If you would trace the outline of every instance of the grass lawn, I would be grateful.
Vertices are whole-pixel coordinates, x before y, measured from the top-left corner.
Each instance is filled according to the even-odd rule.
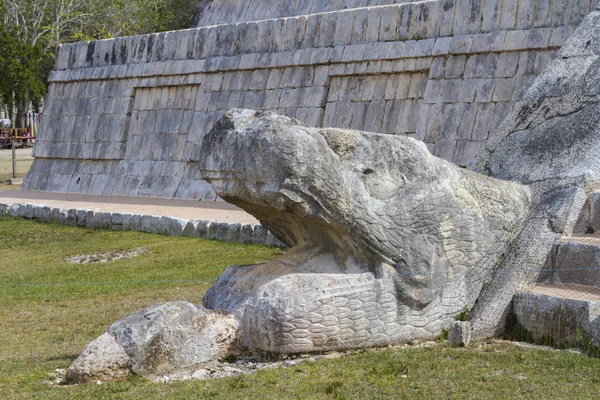
[[[95,231],[0,217],[0,399],[209,399],[302,399],[349,399],[410,398],[437,399],[502,399],[506,398],[541,399],[596,399],[600,391],[600,360],[566,352],[551,352],[498,343],[488,343],[466,349],[453,349],[442,344],[429,348],[369,350],[333,359],[282,369],[264,371],[251,375],[211,381],[156,384],[137,378],[125,382],[64,387],[46,384],[55,368],[66,368],[88,343],[104,332],[109,325],[132,311],[157,302],[183,300],[200,303],[202,296],[228,264],[244,264],[268,260],[281,254],[276,249],[128,232]],[[72,255],[136,249],[142,247],[149,251],[139,257],[110,263],[78,265],[58,261]]]

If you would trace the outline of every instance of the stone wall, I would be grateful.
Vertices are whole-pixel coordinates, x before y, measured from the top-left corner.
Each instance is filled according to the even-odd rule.
[[[290,1],[272,0],[250,0],[242,2],[238,0],[201,0],[195,17],[194,26],[201,27],[214,25],[256,21],[279,18],[300,16],[342,10],[414,2],[420,0],[294,0]]]
[[[434,154],[465,167],[469,165],[497,127],[563,43],[595,5],[596,0],[436,0],[367,7],[243,23],[216,25],[223,19],[215,15],[210,27],[60,46],[35,153],[36,160],[25,183],[26,189],[113,195],[132,195],[215,200],[213,189],[198,177],[198,154],[202,139],[226,110],[236,107],[271,110],[294,117],[312,126],[331,126],[407,135],[423,140]],[[268,15],[293,15],[303,8],[274,9],[263,7],[264,15],[246,14],[238,20],[260,19]],[[391,1],[348,1],[333,2],[325,11],[354,6],[395,3]]]

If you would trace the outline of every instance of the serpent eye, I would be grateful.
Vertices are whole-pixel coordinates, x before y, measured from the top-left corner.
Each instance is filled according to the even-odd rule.
[[[406,183],[406,177],[397,171],[377,170],[377,171],[371,168],[366,168],[363,172],[362,180],[366,190],[372,197],[381,200],[388,200],[394,197]]]

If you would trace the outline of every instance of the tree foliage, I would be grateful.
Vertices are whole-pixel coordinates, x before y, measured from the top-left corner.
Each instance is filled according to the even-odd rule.
[[[92,0],[87,13],[95,17],[84,24],[80,24],[77,31],[71,35],[74,40],[91,40],[133,35],[171,30],[185,29],[191,26],[197,0]]]
[[[187,28],[191,26],[197,0],[0,0],[0,90],[0,99],[6,104],[23,102],[45,96],[47,77],[54,63],[55,51],[57,44],[108,38]]]
[[[0,72],[0,100],[5,104],[18,104],[31,99],[39,99],[44,96],[46,90],[48,71],[52,68],[53,58],[40,44],[32,45],[13,40],[24,33],[18,28],[9,29],[5,26],[0,26]]]

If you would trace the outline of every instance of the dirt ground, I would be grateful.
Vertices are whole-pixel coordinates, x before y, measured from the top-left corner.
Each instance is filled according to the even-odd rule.
[[[33,163],[32,148],[16,150],[17,168],[17,177],[20,178],[25,176]],[[0,150],[0,183],[12,178],[12,152],[9,148],[4,150]]]

